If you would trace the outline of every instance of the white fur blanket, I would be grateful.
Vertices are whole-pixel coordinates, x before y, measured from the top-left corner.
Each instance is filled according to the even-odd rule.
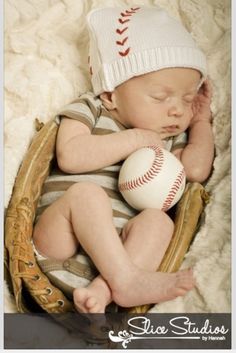
[[[162,6],[182,21],[206,54],[208,59],[210,77],[213,83],[214,93],[212,107],[214,118],[214,129],[216,152],[214,171],[207,185],[207,189],[211,194],[211,200],[205,211],[205,217],[182,267],[193,266],[197,287],[184,297],[154,306],[152,312],[230,312],[230,267],[231,230],[230,225],[230,144],[231,135],[230,124],[230,0],[91,0],[5,0],[5,162],[5,207],[7,207],[18,169],[34,133],[34,122],[36,117],[46,123],[62,106],[90,88],[89,75],[87,63],[88,49],[88,35],[85,23],[85,16],[90,9],[101,6],[109,6],[154,5]],[[14,301],[11,297],[5,284],[5,312],[15,312]]]

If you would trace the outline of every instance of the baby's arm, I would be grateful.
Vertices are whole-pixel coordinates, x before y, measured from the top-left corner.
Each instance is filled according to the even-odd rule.
[[[68,173],[81,173],[96,170],[116,163],[128,157],[131,153],[140,148],[149,145],[163,145],[159,136],[155,131],[134,128],[105,135],[92,135],[89,128],[84,124],[76,120],[65,118],[63,118],[60,125],[57,138],[56,149],[57,159],[59,167],[64,171]]]
[[[179,157],[185,168],[187,179],[190,181],[204,182],[210,174],[214,157],[214,142],[211,122],[212,116],[210,108],[210,104],[212,95],[212,90],[209,82],[207,79],[203,84],[193,104],[193,117],[189,129],[189,134],[188,143],[184,149],[177,152],[177,157]]]

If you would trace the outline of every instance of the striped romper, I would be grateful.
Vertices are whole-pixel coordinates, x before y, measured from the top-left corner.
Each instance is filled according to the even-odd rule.
[[[89,181],[100,185],[111,199],[113,214],[113,221],[119,235],[122,229],[129,219],[136,215],[138,212],[128,205],[118,190],[118,180],[119,172],[123,161],[118,163],[92,172],[79,174],[67,174],[62,172],[56,165],[44,183],[36,214],[36,220],[47,207],[58,198],[72,185],[78,182]],[[65,107],[56,117],[56,122],[60,125],[60,120],[64,117],[78,120],[88,126],[92,134],[97,135],[103,135],[118,132],[126,129],[126,127],[112,117],[103,105],[101,100],[92,93],[89,92],[81,96],[73,102]],[[165,148],[171,151],[177,148],[183,147],[186,143],[187,138],[185,132],[178,136],[165,141]],[[74,288],[78,286],[75,278],[68,280],[68,275],[69,277],[74,273],[68,268],[61,271],[62,267],[58,266],[57,271],[53,271],[60,277],[60,272],[67,272],[62,277],[62,281],[66,282],[69,286]],[[42,270],[46,271],[46,267],[43,266],[43,258],[38,254],[39,266],[41,262]],[[80,258],[75,256],[76,260],[84,262]]]

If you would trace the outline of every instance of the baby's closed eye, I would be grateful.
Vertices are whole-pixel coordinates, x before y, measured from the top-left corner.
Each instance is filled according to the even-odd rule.
[[[159,94],[157,95],[152,95],[151,98],[157,101],[160,101],[161,102],[166,100],[168,96],[165,94]]]
[[[192,103],[194,100],[196,96],[194,93],[194,95],[192,94],[188,94],[190,95],[185,95],[183,98],[185,102],[190,103]]]

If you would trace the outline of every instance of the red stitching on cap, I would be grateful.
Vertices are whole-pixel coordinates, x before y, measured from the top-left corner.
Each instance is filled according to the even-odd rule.
[[[128,19],[124,20],[119,18],[118,21],[122,24],[126,23],[130,21],[130,19]]]
[[[118,18],[118,22],[122,25],[131,21],[131,18],[140,8],[141,7],[132,8],[131,6],[131,8],[120,13],[121,18]],[[124,51],[122,51],[118,50],[119,55],[123,57],[127,55],[130,51],[131,48],[129,47]],[[126,28],[117,28],[116,31],[117,34],[122,35],[126,30],[127,32],[128,27],[124,27]],[[117,41],[116,42],[117,45],[124,45],[128,38],[129,37],[124,38],[124,39]],[[126,18],[129,17],[131,17],[130,18]]]
[[[121,29],[116,29],[116,33],[118,33],[120,35],[124,33],[128,28],[127,26],[126,28],[119,30]]]
[[[124,17],[132,16],[133,12],[129,13],[128,14],[126,10],[126,13],[121,13],[121,16]]]
[[[123,52],[118,51],[120,52],[118,53],[122,56],[126,56],[129,52],[130,51],[130,47],[128,48]]]
[[[119,45],[123,46],[127,40],[129,38],[127,37],[125,38],[121,41],[116,41],[116,44]]]

